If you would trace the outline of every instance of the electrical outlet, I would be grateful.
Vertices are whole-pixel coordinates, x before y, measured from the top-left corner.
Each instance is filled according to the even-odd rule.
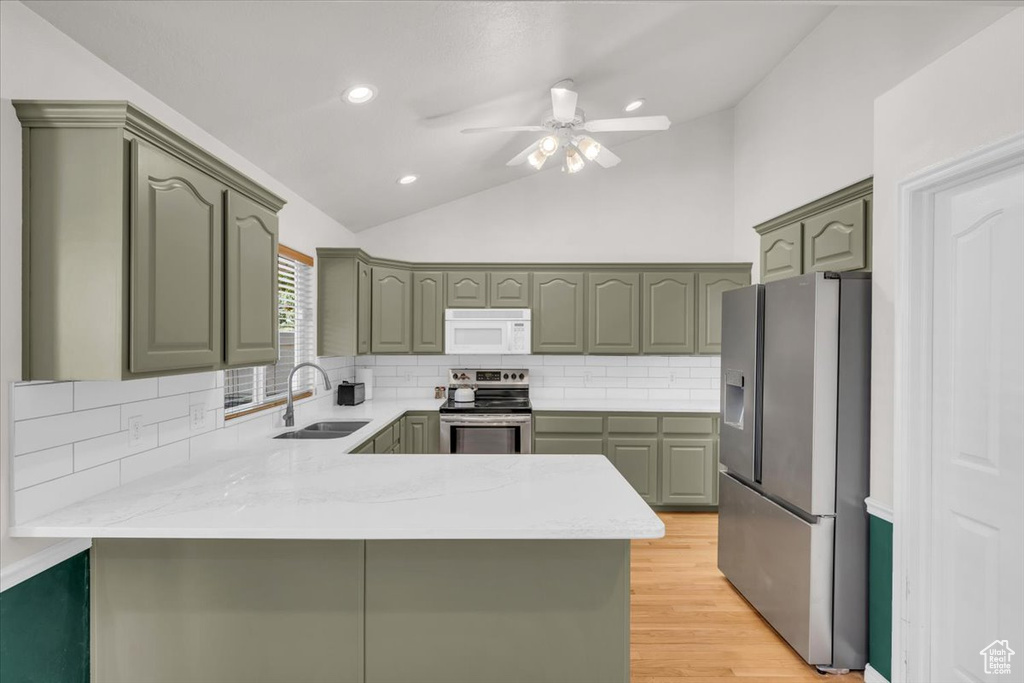
[[[585,370],[583,374],[586,383],[590,383],[593,379],[593,371],[589,370]]]
[[[190,405],[190,422],[192,430],[199,430],[203,428],[205,424],[205,405],[201,403]]]
[[[132,416],[128,418],[129,447],[134,447],[141,444],[141,428],[142,430],[141,416]]]
[[[413,381],[413,376],[411,373],[407,373],[404,375],[404,379],[407,384],[411,384]]]
[[[677,378],[677,377],[676,373],[672,372],[670,372],[668,378],[670,382],[675,382]]]

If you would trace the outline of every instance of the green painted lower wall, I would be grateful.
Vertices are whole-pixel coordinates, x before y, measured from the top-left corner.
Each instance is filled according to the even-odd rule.
[[[868,592],[869,606],[868,663],[888,680],[892,680],[891,673],[892,647],[892,612],[893,526],[889,521],[873,516],[869,516],[869,587]]]
[[[89,679],[89,552],[85,551],[5,591],[0,594],[0,681],[26,683],[87,683]]]

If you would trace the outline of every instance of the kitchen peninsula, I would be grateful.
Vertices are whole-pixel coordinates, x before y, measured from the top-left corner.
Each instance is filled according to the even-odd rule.
[[[629,677],[629,539],[662,537],[665,526],[603,455],[502,456],[358,455],[344,453],[411,406],[381,404],[364,409],[369,424],[346,439],[299,441],[258,437],[204,460],[172,468],[18,526],[12,532],[18,536],[92,538],[92,663],[94,680],[111,681],[517,681],[627,681]]]

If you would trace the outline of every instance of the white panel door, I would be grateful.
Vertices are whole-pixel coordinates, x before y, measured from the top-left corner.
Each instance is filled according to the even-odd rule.
[[[1024,672],[1024,341],[1024,166],[1018,165],[950,188],[935,194],[932,426],[931,612],[931,680],[939,681],[1023,680]],[[981,650],[996,640],[1007,642],[1017,653],[1011,675],[991,676]]]

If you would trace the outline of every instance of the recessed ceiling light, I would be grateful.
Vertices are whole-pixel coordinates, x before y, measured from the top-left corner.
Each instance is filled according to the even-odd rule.
[[[404,185],[408,185],[413,183],[418,180],[418,176],[411,174],[400,177],[397,181],[398,184]]]
[[[362,104],[370,101],[376,96],[376,89],[370,85],[356,85],[351,87],[344,92],[343,96],[349,103],[358,104]]]
[[[627,112],[632,112],[637,110],[641,108],[645,103],[645,99],[639,98],[627,104],[623,109]]]

